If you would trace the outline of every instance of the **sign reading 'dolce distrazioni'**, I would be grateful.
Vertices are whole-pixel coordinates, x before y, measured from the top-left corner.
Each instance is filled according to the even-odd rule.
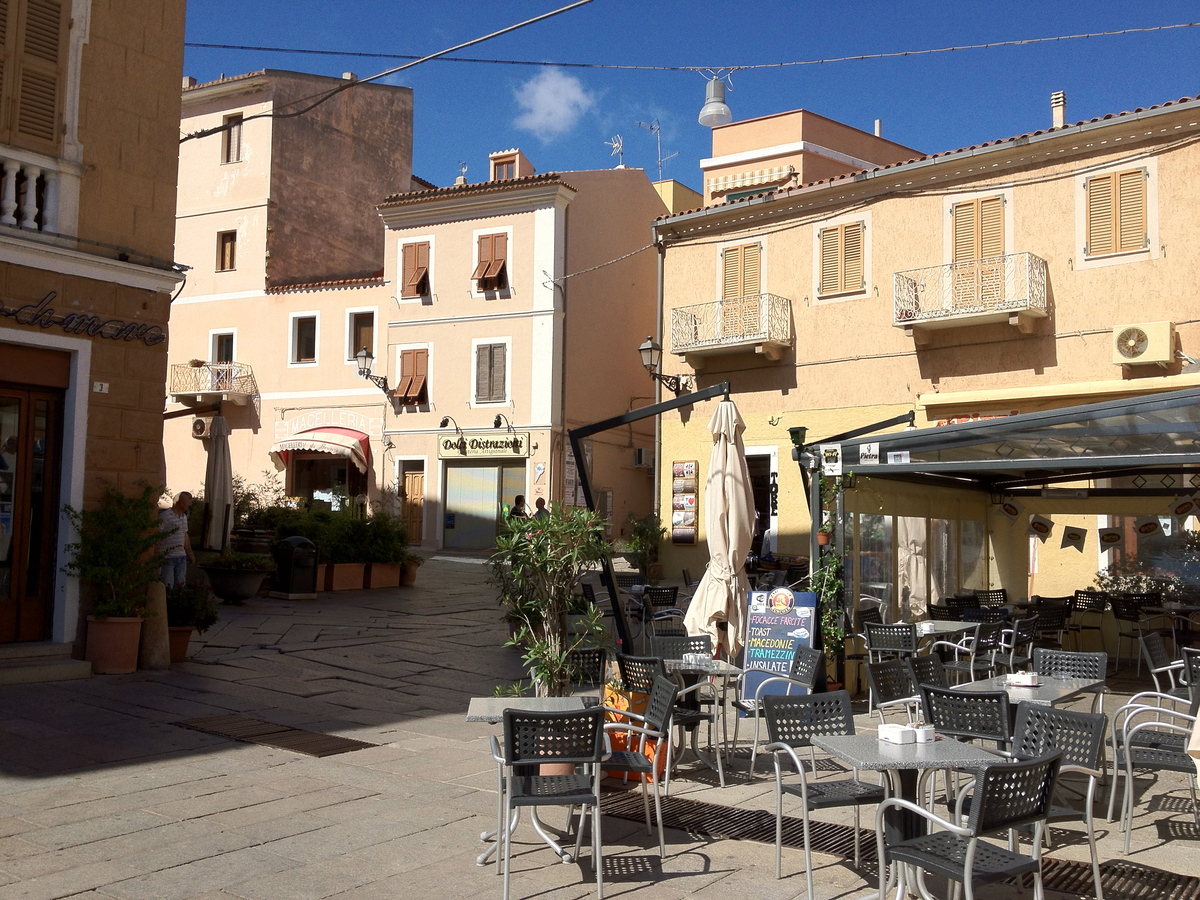
[[[443,459],[452,459],[490,457],[524,458],[529,456],[530,441],[528,433],[501,432],[494,434],[452,434],[438,437],[438,458]]]
[[[118,318],[108,318],[77,312],[60,313],[50,304],[58,294],[51,290],[36,304],[31,303],[19,307],[6,305],[5,298],[0,297],[0,318],[12,318],[22,325],[35,325],[44,329],[53,327],[60,329],[69,334],[85,334],[92,337],[126,341],[140,340],[150,347],[166,340],[166,335],[160,325],[126,321]]]

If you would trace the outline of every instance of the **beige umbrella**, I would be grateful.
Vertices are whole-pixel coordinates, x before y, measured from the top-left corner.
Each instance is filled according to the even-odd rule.
[[[719,403],[709,423],[714,442],[707,475],[704,503],[706,531],[710,560],[685,616],[685,624],[690,634],[709,634],[715,647],[724,645],[729,656],[735,656],[742,646],[743,611],[749,586],[744,570],[744,563],[751,548],[755,515],[753,497],[742,437],[745,425],[734,403],[727,399]],[[717,628],[719,622],[727,622],[727,629]]]
[[[229,443],[229,431],[226,419],[218,414],[212,420],[209,437],[209,444],[205,480],[205,499],[208,515],[203,544],[206,548],[222,550],[227,544],[231,526],[233,497],[231,457]]]

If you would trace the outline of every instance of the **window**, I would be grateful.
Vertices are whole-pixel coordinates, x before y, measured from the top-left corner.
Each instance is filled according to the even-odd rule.
[[[1150,245],[1147,222],[1147,170],[1139,168],[1094,176],[1086,180],[1086,234],[1085,255],[1090,257],[1144,250]]]
[[[354,312],[349,315],[349,336],[347,351],[347,360],[355,360],[358,352],[365,347],[374,354],[374,312]]]
[[[512,180],[516,174],[516,158],[511,156],[494,159],[492,162],[492,181]]]
[[[760,291],[760,268],[761,246],[757,243],[725,248],[722,255],[722,300],[759,295]]]
[[[298,316],[292,319],[292,346],[291,363],[316,363],[317,334],[317,316]]]
[[[400,380],[393,393],[393,397],[406,405],[423,405],[428,403],[427,379],[428,375],[428,349],[401,350]],[[503,361],[501,367],[501,379],[503,382]]]
[[[506,265],[507,249],[507,233],[481,235],[478,240],[478,255],[477,264],[471,278],[477,282],[478,291],[497,291],[506,289],[508,285]]]
[[[57,156],[59,151],[62,96],[64,92],[67,24],[72,4],[58,0],[8,0],[0,5],[0,142]]]
[[[218,233],[217,250],[217,271],[230,271],[236,269],[236,251],[237,235],[235,231]]]
[[[828,295],[865,290],[864,269],[864,227],[862,221],[822,228],[819,233],[819,295]]]
[[[220,333],[212,335],[212,361],[218,363],[230,363],[234,361],[234,333]]]
[[[956,203],[951,209],[952,225],[952,268],[954,301],[956,306],[970,306],[992,304],[1003,300],[1005,284],[1003,260],[997,258],[1005,254],[1004,196],[989,196]]]
[[[506,365],[507,347],[504,343],[480,344],[476,348],[476,374],[475,403],[503,402],[507,399],[506,388]]]
[[[425,242],[402,245],[402,285],[401,296],[405,298],[414,298],[430,295],[429,266],[430,243]]]
[[[237,114],[226,117],[223,123],[226,129],[223,134],[223,142],[222,159],[223,163],[234,163],[242,161],[242,140],[243,114]]]

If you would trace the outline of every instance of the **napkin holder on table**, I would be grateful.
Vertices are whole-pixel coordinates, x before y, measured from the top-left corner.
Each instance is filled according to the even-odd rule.
[[[896,724],[881,724],[878,729],[878,737],[880,741],[897,744],[907,744],[916,742],[916,729],[908,725]]]
[[[1015,672],[1008,675],[1006,683],[1011,686],[1033,687],[1039,684],[1038,676],[1036,672]]]

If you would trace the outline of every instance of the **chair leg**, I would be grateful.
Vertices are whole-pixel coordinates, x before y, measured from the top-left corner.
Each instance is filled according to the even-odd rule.
[[[660,851],[660,858],[665,858],[665,842],[662,813],[661,800],[661,795],[658,782],[659,776],[656,769],[654,777],[653,789],[655,808],[655,816],[657,825]]]
[[[648,790],[647,782],[649,778],[649,774],[643,773],[642,778],[642,794],[643,804],[646,826],[646,832],[648,836],[652,835],[650,812]]]
[[[776,788],[776,825],[775,848],[775,876],[777,880],[781,878],[782,813],[782,775],[778,755],[775,760]]]
[[[807,898],[815,898],[814,890],[811,855],[810,832],[809,812],[806,806],[803,810],[803,835],[804,845]]]
[[[1093,804],[1095,788],[1095,778],[1089,778],[1089,786],[1086,798],[1086,806],[1085,825],[1087,829],[1093,877],[1096,896],[1095,900],[1104,900],[1096,845],[1094,825]]]
[[[602,876],[603,862],[601,831],[601,819],[599,802],[593,808],[593,821],[592,825],[593,837],[593,845],[592,858],[596,873],[597,889],[597,897],[602,900],[603,896],[603,880]],[[595,791],[599,800],[599,785],[597,780]]]

